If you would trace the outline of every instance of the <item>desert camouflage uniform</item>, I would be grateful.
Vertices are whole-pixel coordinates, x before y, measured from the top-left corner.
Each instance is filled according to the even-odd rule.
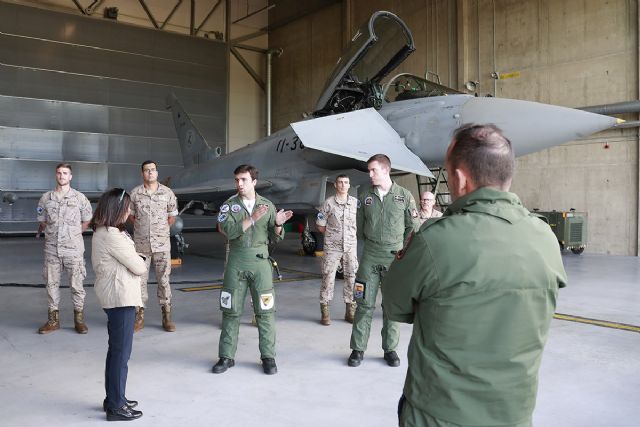
[[[176,198],[172,190],[159,183],[157,190],[151,194],[143,185],[135,187],[131,192],[131,213],[134,217],[134,241],[137,252],[146,256],[147,269],[153,263],[158,284],[157,289],[157,295],[161,306],[171,303],[171,291],[169,277],[171,272],[170,239],[170,227],[168,223],[168,217],[178,215]],[[141,277],[142,302],[145,307],[148,300],[147,282],[148,273]]]
[[[427,216],[421,209],[418,213],[418,219],[419,225],[422,225],[427,219],[434,218],[442,217],[443,216],[442,212],[439,211],[433,208],[430,216]]]
[[[353,303],[353,289],[356,272],[358,268],[356,226],[357,199],[349,195],[346,201],[340,201],[335,196],[327,199],[322,206],[317,216],[316,225],[325,227],[324,252],[322,271],[323,276],[320,293],[320,303],[325,304],[333,300],[336,271],[342,259],[343,262],[343,274],[345,281],[343,289],[343,298],[345,303]]]
[[[45,258],[43,272],[43,276],[47,285],[48,303],[49,310],[58,310],[60,295],[59,288],[63,268],[69,277],[74,309],[80,312],[83,308],[85,295],[83,284],[86,273],[84,257],[84,242],[82,236],[82,223],[90,220],[92,216],[92,209],[89,200],[80,192],[71,188],[66,194],[60,197],[53,191],[46,192],[39,200],[37,210],[37,221],[45,223]]]

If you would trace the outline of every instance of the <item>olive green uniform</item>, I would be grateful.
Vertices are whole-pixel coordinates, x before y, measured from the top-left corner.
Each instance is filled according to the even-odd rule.
[[[410,240],[391,266],[384,282],[395,285],[386,287],[385,310],[390,319],[414,324],[408,354],[409,365],[404,390],[407,401],[401,412],[401,426],[529,426],[535,403],[538,374],[543,349],[556,304],[558,289],[565,286],[567,279],[556,240],[548,225],[524,208],[515,194],[488,188],[481,188],[455,201],[441,218],[429,219]]]
[[[223,287],[220,293],[220,307],[223,314],[222,329],[219,342],[219,357],[233,359],[236,353],[240,320],[248,288],[251,293],[259,335],[259,347],[262,359],[275,357],[275,297],[272,279],[272,268],[268,256],[268,241],[280,241],[284,235],[284,229],[278,235],[275,230],[276,211],[274,205],[267,199],[256,194],[254,209],[260,205],[268,205],[269,211],[245,231],[242,230],[242,221],[250,215],[238,194],[231,197],[221,206],[218,221],[220,228],[227,237],[230,249],[224,275]]]
[[[401,249],[404,241],[416,225],[417,212],[414,198],[407,189],[394,183],[389,191],[381,200],[376,187],[372,186],[365,190],[359,197],[356,219],[358,238],[363,240],[363,254],[356,277],[354,289],[354,298],[357,303],[356,313],[352,329],[350,346],[352,350],[365,351],[369,340],[372,319],[376,299],[381,282],[397,251]],[[385,352],[394,351],[399,341],[399,332],[398,325],[388,319],[383,309],[382,346]],[[383,305],[388,285],[383,284],[381,288]]]

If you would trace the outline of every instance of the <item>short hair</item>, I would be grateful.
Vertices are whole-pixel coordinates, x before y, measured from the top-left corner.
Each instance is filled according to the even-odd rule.
[[[384,165],[389,169],[391,169],[391,163],[390,159],[387,155],[383,154],[376,154],[372,156],[367,160],[367,164],[369,164],[372,162],[376,161]]]
[[[151,160],[145,160],[141,165],[141,171],[144,171],[144,166],[148,165],[149,164],[154,164],[156,167],[157,169],[157,163],[155,161]]]
[[[122,188],[113,188],[103,193],[99,199],[97,205],[90,223],[90,227],[95,231],[98,226],[113,227],[123,230],[127,219],[124,215],[127,212],[131,202],[130,195]]]
[[[68,163],[59,163],[56,167],[55,169],[56,173],[58,169],[62,168],[66,168],[70,170],[70,172],[72,172],[72,168],[70,164]]]
[[[493,186],[503,188],[510,183],[514,173],[515,165],[515,158],[511,142],[503,134],[502,130],[493,124],[464,124],[454,132],[453,138],[454,142],[448,156],[449,168],[454,169],[464,165],[468,171],[473,182],[479,187]]]
[[[335,182],[337,182],[337,180],[341,178],[345,178],[350,180],[349,176],[345,174],[339,174],[337,177],[336,175]]]
[[[234,175],[237,175],[243,173],[248,172],[253,180],[257,180],[258,178],[258,172],[257,168],[251,165],[244,164],[237,166],[234,171]]]

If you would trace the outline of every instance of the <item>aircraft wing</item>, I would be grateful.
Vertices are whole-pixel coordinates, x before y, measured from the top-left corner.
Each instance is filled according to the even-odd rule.
[[[292,123],[292,127],[302,142],[306,147],[333,154],[366,162],[373,154],[384,153],[391,159],[392,168],[423,176],[434,177],[425,164],[412,152],[408,149],[398,134],[378,112],[371,108],[339,114]]]
[[[201,201],[221,201],[237,192],[235,185],[228,177],[223,179],[201,182],[197,185],[182,187],[170,187],[178,199],[184,201],[196,200]],[[269,188],[273,185],[269,181],[259,180],[256,185],[256,190]]]

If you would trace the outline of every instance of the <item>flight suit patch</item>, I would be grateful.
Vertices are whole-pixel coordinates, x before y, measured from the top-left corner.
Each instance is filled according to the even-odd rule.
[[[372,205],[373,199],[371,196],[369,196],[365,198],[364,202],[365,206],[369,206]]]
[[[317,215],[317,220],[320,221],[321,221],[325,219],[325,215],[321,212],[320,211]]]
[[[218,222],[223,222],[227,219],[228,215],[229,214],[224,213],[220,213],[218,216]]]
[[[393,198],[394,201],[400,203],[404,203],[405,201],[405,196],[401,195],[395,195]]]
[[[231,212],[236,213],[240,212],[241,208],[240,205],[236,204],[235,204],[231,206]]]
[[[260,306],[262,310],[269,310],[273,308],[274,304],[274,298],[273,293],[270,293],[266,294],[261,294],[260,297]]]
[[[356,279],[354,286],[353,296],[356,298],[363,299],[365,295],[366,287],[366,283],[358,280]]]
[[[416,218],[418,217],[418,213],[416,209],[412,209],[411,212],[411,214],[412,218]]]
[[[232,294],[226,291],[221,291],[220,296],[220,305],[222,308],[231,309],[232,307]]]
[[[359,199],[357,202],[357,209],[360,209],[361,207],[361,202]]]
[[[229,205],[227,204],[225,204],[221,206],[220,211],[222,213],[227,213],[229,210]]]

